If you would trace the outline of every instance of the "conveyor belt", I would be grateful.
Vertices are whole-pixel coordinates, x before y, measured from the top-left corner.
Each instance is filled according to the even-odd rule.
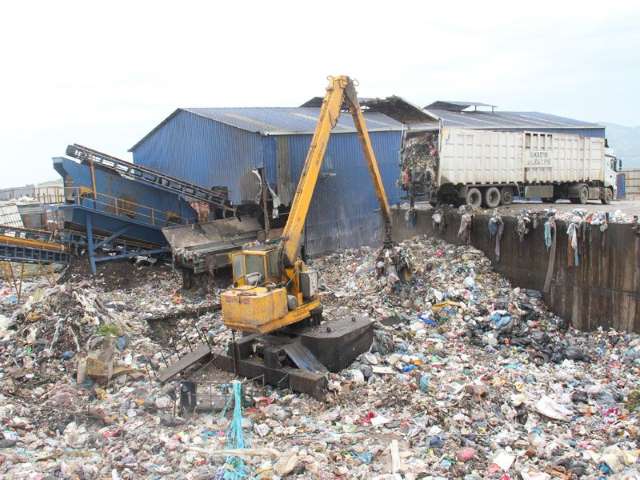
[[[67,263],[69,259],[69,254],[65,245],[50,240],[51,234],[45,231],[35,230],[4,226],[0,226],[0,260],[13,262],[34,263]]]
[[[39,249],[60,252],[64,252],[67,250],[64,245],[56,242],[51,242],[25,238],[16,237],[5,235],[0,235],[0,243],[3,244],[14,245],[23,247]]]
[[[23,246],[6,244],[0,241],[0,261],[6,261],[20,263],[36,263],[40,264],[59,263],[69,263],[69,255],[67,252],[53,251],[45,249],[33,248]]]
[[[0,225],[0,236],[5,236],[24,239],[39,240],[43,242],[51,242],[53,238],[52,232],[44,230],[32,229],[20,227],[16,227],[8,225]]]
[[[228,193],[225,187],[216,187],[208,189],[148,168],[112,156],[74,143],[68,146],[66,151],[67,155],[87,163],[92,163],[117,172],[122,175],[153,185],[198,201],[204,201],[220,209],[234,214],[235,209],[228,205]]]

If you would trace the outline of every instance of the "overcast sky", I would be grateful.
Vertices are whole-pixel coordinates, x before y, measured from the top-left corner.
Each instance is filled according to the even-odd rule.
[[[1,66],[0,81],[0,149],[2,168],[0,188],[59,178],[52,168],[51,157],[63,154],[67,143],[79,143],[128,159],[131,146],[177,107],[260,106],[296,106],[310,97],[323,94],[328,74],[347,74],[360,80],[360,96],[400,95],[422,107],[435,99],[480,101],[498,105],[503,110],[542,111],[589,121],[603,121],[640,126],[640,1],[467,2],[335,1],[178,2],[144,1],[76,1],[4,2],[0,18]]]

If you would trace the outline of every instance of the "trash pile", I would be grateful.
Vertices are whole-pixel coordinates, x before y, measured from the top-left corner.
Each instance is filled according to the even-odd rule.
[[[184,312],[208,310],[206,302],[217,301],[215,293],[191,295],[180,291],[180,277],[166,268],[164,270],[142,269],[130,273],[137,287],[125,290],[113,289],[105,279],[89,280],[77,275],[65,283],[52,286],[49,281],[30,280],[24,287],[32,293],[22,305],[16,306],[12,285],[0,282],[0,302],[5,313],[0,330],[0,476],[7,478],[45,478],[37,471],[63,478],[96,478],[112,475],[111,463],[117,455],[107,455],[106,449],[113,450],[112,440],[121,442],[127,432],[134,432],[149,419],[141,422],[142,412],[153,411],[157,422],[163,417],[156,412],[169,412],[175,403],[170,396],[177,387],[159,385],[154,374],[168,357],[190,339],[187,335],[158,340],[148,321],[162,318],[179,326],[184,322],[212,322],[209,312],[192,321],[180,317]],[[153,421],[139,434],[150,436]],[[116,453],[121,454],[131,448],[128,444]]]
[[[315,265],[323,272],[326,289],[323,301],[327,317],[359,309],[379,322],[372,351],[363,355],[334,385],[337,391],[352,390],[355,402],[348,407],[357,409],[374,432],[399,433],[408,443],[398,472],[406,478],[549,478],[639,478],[637,439],[638,360],[639,336],[614,332],[579,333],[545,308],[540,292],[512,287],[505,279],[491,270],[489,259],[472,247],[451,245],[435,239],[419,238],[402,243],[411,254],[415,272],[411,283],[403,284],[371,279],[373,252],[363,249],[339,253],[318,260]],[[385,472],[381,452],[372,463]]]
[[[179,290],[180,276],[166,268],[152,267],[129,288],[108,288],[79,277],[33,295],[10,315],[16,323],[0,341],[0,475],[6,478],[204,478],[483,479],[639,479],[640,336],[610,331],[581,333],[546,309],[540,292],[517,288],[491,269],[491,262],[476,248],[420,237],[401,243],[396,253],[413,266],[413,275],[402,282],[371,247],[349,250],[311,260],[321,274],[321,295],[326,320],[356,314],[375,320],[374,344],[346,370],[328,377],[329,391],[324,401],[246,380],[234,384],[232,376],[203,368],[191,381],[160,384],[154,375],[169,357],[188,349],[205,335],[214,344],[223,345],[231,338],[216,311],[203,310],[217,301],[216,290],[187,293]],[[181,399],[195,393],[198,403],[185,411]]]
[[[556,220],[568,222],[584,221],[585,223],[595,225],[601,225],[611,223],[621,223],[626,224],[638,222],[638,216],[625,213],[621,210],[610,211],[594,211],[584,207],[574,208],[570,210],[564,210],[548,207],[542,209],[536,208],[530,208],[534,205],[527,205],[528,208],[523,209],[517,214],[519,221],[530,222],[537,222],[539,218],[545,218],[551,216],[555,216]],[[510,207],[513,211],[515,204]]]
[[[402,151],[401,172],[399,183],[402,189],[407,192],[413,203],[415,196],[423,195],[430,182],[435,179],[439,161],[438,144],[438,132],[426,132],[426,133],[407,139]]]

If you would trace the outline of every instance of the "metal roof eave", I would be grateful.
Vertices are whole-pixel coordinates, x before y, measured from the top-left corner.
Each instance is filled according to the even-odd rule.
[[[253,133],[258,133],[263,136],[271,136],[312,135],[316,132],[315,131],[258,131]],[[374,128],[367,128],[369,133],[382,132],[391,132],[395,131],[400,132],[407,129],[405,125],[404,127]],[[339,134],[352,134],[358,132],[354,129],[347,130],[332,130],[331,133],[332,135]]]
[[[441,117],[432,111],[425,108],[423,109],[421,109],[425,112],[430,116],[434,118],[434,119],[438,121],[441,120]]]

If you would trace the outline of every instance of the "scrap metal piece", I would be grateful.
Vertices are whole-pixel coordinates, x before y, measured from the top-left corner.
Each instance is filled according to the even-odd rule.
[[[158,379],[163,383],[173,378],[179,374],[187,370],[197,364],[206,361],[211,355],[211,350],[208,344],[200,344],[195,350],[191,351],[174,363],[161,370],[158,374]]]
[[[291,360],[294,362],[297,367],[312,372],[327,373],[328,371],[326,367],[321,363],[318,360],[311,351],[299,342],[291,342],[283,346],[283,349]]]
[[[168,227],[161,229],[172,250],[174,261],[181,267],[190,269],[196,274],[205,272],[229,265],[229,252],[240,249],[246,243],[256,241],[262,228],[257,219],[250,217],[235,217],[197,224],[181,226]]]

